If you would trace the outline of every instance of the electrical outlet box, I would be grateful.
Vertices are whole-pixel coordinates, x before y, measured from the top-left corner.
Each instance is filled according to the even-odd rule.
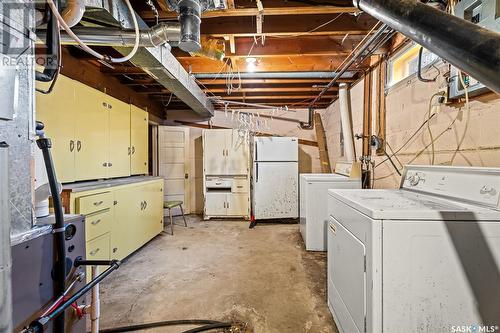
[[[456,4],[454,9],[455,15],[480,26],[493,31],[500,32],[500,0],[461,0]],[[449,99],[456,99],[465,96],[465,90],[458,76],[460,72],[457,68],[452,67],[450,80]],[[481,83],[466,73],[461,72],[462,77],[468,92],[469,96],[477,95],[488,91],[488,89]]]

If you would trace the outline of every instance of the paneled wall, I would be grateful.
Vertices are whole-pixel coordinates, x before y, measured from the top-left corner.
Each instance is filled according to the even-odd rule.
[[[500,166],[500,135],[498,135],[500,122],[500,98],[493,94],[488,94],[470,101],[470,118],[467,122],[467,112],[463,103],[440,107],[437,115],[433,117],[429,123],[435,142],[435,164],[450,165],[451,161],[467,123],[468,127],[464,141],[453,161],[453,165],[485,166],[494,167]],[[428,107],[430,97],[446,84],[443,75],[439,75],[437,82],[429,83],[420,82],[415,76],[396,84],[386,92],[386,131],[387,143],[395,150],[399,150],[428,117]],[[428,129],[426,124],[409,143],[396,156],[402,164],[430,164],[432,160],[431,147],[424,149],[431,142]],[[328,146],[332,162],[341,158],[340,147],[340,118],[338,100],[321,113],[327,134]],[[354,133],[362,133],[364,84],[362,80],[351,88],[352,113]],[[399,185],[399,177],[389,162],[385,162],[375,167],[375,188],[393,188]],[[361,153],[361,141],[356,141],[356,154],[358,158]],[[430,69],[428,74],[424,70],[424,77],[433,77],[436,73],[435,69]],[[384,156],[373,156],[377,164],[385,160]],[[443,74],[447,69],[447,65],[440,65],[440,70]],[[372,108],[372,119],[375,120],[375,108]],[[394,159],[397,165],[398,160]]]

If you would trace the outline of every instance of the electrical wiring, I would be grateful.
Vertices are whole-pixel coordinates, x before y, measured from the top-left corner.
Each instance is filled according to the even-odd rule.
[[[408,145],[411,141],[422,129],[430,119],[436,115],[434,114],[432,114],[430,118],[422,123],[412,135],[395,151],[394,150],[392,155],[391,153],[391,157],[393,156],[397,156],[397,152],[398,154],[404,147]],[[387,161],[388,161],[388,158],[386,158],[375,166],[375,168],[376,168],[381,165]],[[388,142],[385,143],[388,144]]]
[[[430,120],[431,116],[432,106],[433,99],[437,96],[442,96],[442,95],[443,94],[440,92],[433,94],[429,100],[429,102],[427,114],[427,130],[428,130],[431,143],[431,165],[435,165],[435,147],[433,135],[430,125]]]
[[[312,29],[305,32],[300,33],[291,35],[282,36],[276,35],[272,36],[268,36],[268,37],[273,38],[283,38],[298,37],[302,36],[307,35],[320,29],[332,23],[342,16],[345,13],[340,13],[332,19]]]
[[[64,20],[60,14],[53,0],[46,0],[53,14],[57,19],[60,25],[61,25],[71,38],[73,38],[84,51],[92,55],[100,60],[107,61],[114,63],[120,63],[128,61],[135,55],[139,47],[140,37],[140,33],[136,15],[129,0],[124,0],[130,12],[133,22],[135,33],[135,42],[133,47],[130,53],[125,56],[120,58],[116,58],[101,54],[87,46],[71,29]]]
[[[452,165],[465,139],[468,130],[470,119],[470,108],[468,90],[462,76],[462,72],[459,72],[458,76],[461,83],[464,89],[465,99],[466,116],[464,128],[463,132],[456,149],[454,152],[450,161],[450,165]]]

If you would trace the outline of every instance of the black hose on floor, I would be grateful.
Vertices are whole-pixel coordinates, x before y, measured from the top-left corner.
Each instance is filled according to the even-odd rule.
[[[186,331],[181,332],[184,333],[191,333],[202,332],[211,330],[219,328],[228,328],[232,327],[232,324],[230,323],[218,323],[216,324],[211,324],[196,328],[191,329]]]
[[[186,320],[176,320],[164,321],[141,324],[120,327],[105,329],[98,331],[101,333],[113,333],[128,332],[167,326],[192,325],[205,325],[200,327],[189,330],[182,333],[200,332],[210,330],[210,329],[231,327],[233,325],[230,323],[225,323],[217,321],[209,320],[188,319]]]

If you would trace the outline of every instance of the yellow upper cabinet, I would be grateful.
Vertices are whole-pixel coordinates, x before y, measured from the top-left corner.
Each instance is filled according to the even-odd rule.
[[[133,105],[130,105],[131,115],[130,128],[131,126],[130,137],[131,143],[130,148],[131,174],[148,174],[148,113],[145,111]]]
[[[108,145],[108,111],[104,104],[106,101],[106,94],[82,84],[78,83],[75,96],[76,98],[73,104],[76,109],[75,118],[75,136],[76,140],[75,169],[75,180],[79,181],[83,180],[105,178],[107,175],[107,150],[105,149]]]
[[[45,125],[46,136],[51,139],[53,145],[52,152],[55,167],[59,181],[63,183],[74,181],[75,177],[75,173],[74,164],[76,144],[75,139],[75,117],[76,111],[74,106],[75,92],[75,81],[60,75],[53,91],[47,95],[37,92],[36,95],[36,119],[43,122]]]
[[[108,169],[107,176],[108,178],[115,177],[130,176],[130,159],[129,155],[130,139],[130,106],[127,104],[114,98],[107,96],[107,105],[109,116],[109,155],[107,169]]]
[[[60,75],[52,93],[47,95],[36,93],[36,111],[37,119],[45,123],[47,136],[51,138],[53,143],[53,156],[59,181],[63,183],[85,180],[128,176],[132,174],[148,174],[148,121],[147,112],[116,99],[100,91]]]

